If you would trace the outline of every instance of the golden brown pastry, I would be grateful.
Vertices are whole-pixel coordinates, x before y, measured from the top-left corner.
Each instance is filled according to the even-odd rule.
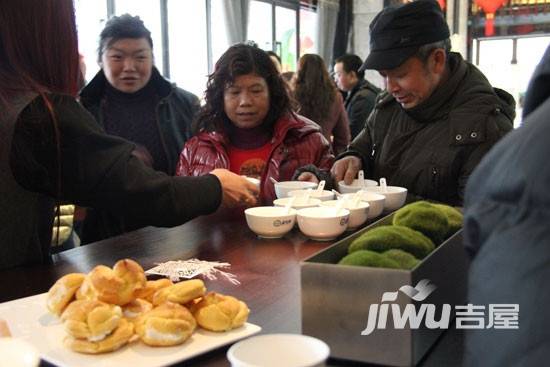
[[[175,303],[167,302],[150,311],[139,317],[135,324],[136,332],[143,342],[151,346],[169,346],[181,344],[190,337],[196,327],[196,322],[192,315],[185,307]]]
[[[97,299],[109,303],[119,305],[124,305],[136,298],[136,293],[145,286],[146,278],[142,267],[135,261],[129,259],[125,259],[117,262],[112,269],[103,265],[96,266],[90,273],[90,280],[94,290],[97,294]]]
[[[199,302],[192,306],[191,310],[199,326],[205,329],[213,331],[227,331],[239,327],[245,323],[249,314],[249,309],[245,303],[231,296],[227,296],[213,292],[208,292]]]
[[[70,335],[67,336],[64,341],[65,345],[74,351],[81,353],[96,354],[114,351],[128,343],[134,334],[134,325],[123,318],[120,322],[113,332],[103,339],[96,341],[90,341],[86,339],[82,339],[76,338]]]
[[[138,298],[123,306],[122,305],[123,316],[130,321],[135,321],[138,317],[147,312],[153,309],[153,305],[149,301],[139,298]]]
[[[153,296],[153,305],[159,305],[168,301],[173,303],[184,304],[205,294],[206,289],[202,280],[198,279],[192,279],[194,280],[183,281],[168,287],[163,288],[157,291]]]
[[[171,280],[166,278],[155,280],[151,280],[146,282],[145,287],[137,291],[136,298],[140,298],[148,301],[152,303],[153,301],[153,296],[159,289],[165,288],[174,284]]]
[[[62,313],[65,308],[73,299],[77,291],[80,287],[85,277],[85,274],[79,273],[71,273],[62,277],[55,282],[53,286],[49,289],[47,297],[47,307],[49,311],[58,316]]]
[[[76,299],[79,300],[97,300],[97,293],[92,286],[90,274],[89,272],[85,277],[79,289],[77,290],[76,295]]]
[[[95,300],[78,300],[69,304],[69,305],[62,314],[61,318],[64,322],[65,329],[70,336],[79,339],[87,339],[88,341],[95,342],[104,339],[117,328],[122,318],[122,311],[120,306],[107,304],[103,302]]]

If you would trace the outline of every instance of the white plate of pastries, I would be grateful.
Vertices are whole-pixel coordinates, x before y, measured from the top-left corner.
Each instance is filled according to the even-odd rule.
[[[42,359],[61,367],[145,366],[149,367],[166,366],[191,358],[257,333],[262,329],[258,326],[246,322],[249,310],[245,303],[233,297],[213,292],[207,292],[203,282],[197,279],[173,283],[167,279],[148,281],[140,265],[128,258],[117,262],[112,268],[100,264],[87,274],[74,273],[63,276],[46,293],[0,304],[0,318],[8,321],[13,337],[24,340],[36,348]]]

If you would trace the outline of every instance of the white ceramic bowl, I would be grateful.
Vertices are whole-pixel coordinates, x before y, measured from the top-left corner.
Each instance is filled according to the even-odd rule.
[[[290,213],[287,213],[286,208],[280,207],[263,206],[245,209],[245,216],[249,228],[259,236],[266,238],[279,238],[283,236],[292,229],[296,220],[296,210],[290,207]]]
[[[369,203],[364,201],[359,201],[356,207],[349,199],[346,204],[342,208],[349,209],[350,213],[347,230],[352,230],[358,227],[367,221],[369,209]],[[328,201],[324,201],[320,203],[321,206],[334,207],[341,201],[337,200],[330,200]]]
[[[281,198],[288,197],[290,191],[297,190],[312,188],[313,189],[319,185],[316,183],[304,181],[281,181],[274,184],[275,191],[277,198]]]
[[[365,191],[361,194],[360,199],[362,201],[369,202],[369,208],[368,219],[376,218],[383,212],[385,204],[386,197],[383,195],[367,191]],[[339,199],[347,197],[348,198],[353,198],[355,194],[343,194]]]
[[[21,367],[34,367],[39,366],[40,360],[39,353],[31,344],[24,340],[11,337],[0,337],[0,351],[1,359],[0,366]]]
[[[239,342],[230,347],[227,353],[227,357],[230,362],[232,367],[309,367],[322,366],[328,357],[330,352],[328,345],[324,342],[318,339],[308,336],[296,334],[267,334],[252,337]]]
[[[301,209],[297,211],[297,221],[301,232],[312,239],[324,241],[334,239],[344,232],[347,228],[350,212],[348,209],[342,209],[336,214],[336,208],[320,206],[322,207],[317,207]]]
[[[305,197],[296,197],[292,205],[292,208],[297,209],[301,209],[311,207],[318,207],[321,202],[321,200],[314,198],[309,197],[307,201],[306,202]],[[292,198],[290,197],[286,197],[288,198],[283,198],[274,200],[273,203],[276,206],[286,206],[286,205]]]
[[[289,196],[305,196],[308,192],[310,193],[310,197],[318,199],[322,201],[330,200],[334,199],[334,195],[333,191],[323,190],[319,192],[316,190],[310,190],[312,191],[304,190],[294,190],[289,192]]]
[[[354,193],[366,187],[371,187],[379,185],[376,181],[372,180],[364,179],[365,186],[361,186],[359,182],[359,179],[354,179],[354,180],[351,185],[348,185],[343,182],[345,181],[339,181],[338,184],[338,191],[343,194],[350,193]]]
[[[387,186],[385,191],[382,190],[382,187],[368,187],[365,189],[367,192],[371,192],[379,194],[384,195],[386,199],[384,206],[384,211],[387,212],[396,210],[403,206],[406,200],[407,194],[407,188],[395,186]]]

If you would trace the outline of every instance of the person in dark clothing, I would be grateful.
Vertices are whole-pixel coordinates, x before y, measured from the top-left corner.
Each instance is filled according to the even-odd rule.
[[[258,189],[246,179],[220,168],[200,177],[174,177],[150,168],[134,155],[135,145],[121,138],[107,135],[94,120],[93,116],[76,101],[79,73],[76,29],[73,0],[21,0],[2,3],[0,14],[0,143],[0,269],[51,262],[52,226],[56,201],[109,210],[138,225],[176,226],[199,215],[212,213],[222,205],[231,207],[257,204]]]
[[[97,122],[109,134],[121,137],[136,144],[133,154],[154,169],[170,175],[174,175],[179,153],[185,143],[191,136],[191,122],[199,107],[199,101],[196,96],[171,84],[161,76],[153,63],[152,42],[150,33],[139,18],[125,14],[110,19],[101,33],[98,51],[98,59],[101,69],[93,79],[80,93],[80,100],[84,107],[93,114]],[[114,236],[140,227],[136,224],[128,222],[107,211],[88,210],[83,227],[82,242],[87,243]]]
[[[346,152],[340,154],[331,171],[336,181],[344,180],[349,185],[362,168],[366,176],[377,180],[384,177],[390,185],[407,187],[411,199],[426,198],[454,205],[462,205],[465,186],[470,174],[482,158],[500,138],[513,128],[515,102],[510,94],[492,87],[482,73],[458,54],[450,52],[449,30],[437,1],[420,0],[397,7],[384,8],[374,19],[370,26],[371,51],[362,68],[375,69],[385,78],[386,90],[378,96],[375,108],[368,119],[366,127],[353,141]],[[312,177],[299,177],[310,181]]]
[[[550,300],[548,285],[550,274],[550,195],[548,188],[550,181],[550,166],[546,163],[550,152],[550,125],[547,120],[550,113],[550,90],[547,83],[550,78],[550,46],[546,51],[528,87],[522,125],[499,142],[480,163],[472,175],[467,186],[465,200],[464,240],[466,248],[472,259],[469,275],[469,303],[484,306],[487,318],[491,318],[490,305],[506,305],[493,327],[476,330],[467,330],[465,336],[465,366],[547,366],[550,347],[550,318],[547,311]]]
[[[346,93],[344,104],[348,116],[352,140],[359,134],[364,127],[368,117],[374,108],[376,98],[381,90],[371,83],[364,79],[364,70],[359,70],[363,63],[359,56],[351,54],[346,54],[336,59],[334,67],[334,78],[339,89]]]

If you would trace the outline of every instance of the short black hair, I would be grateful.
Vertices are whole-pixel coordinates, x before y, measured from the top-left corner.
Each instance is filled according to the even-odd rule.
[[[364,79],[364,71],[359,71],[359,70],[363,63],[362,59],[358,56],[353,54],[344,54],[336,59],[334,63],[343,63],[343,69],[348,73],[352,71],[356,73],[359,80]]]
[[[98,54],[98,61],[101,62],[103,52],[115,42],[121,39],[130,38],[134,39],[145,38],[148,42],[152,50],[153,47],[153,42],[151,37],[151,33],[145,26],[139,16],[132,16],[129,14],[124,14],[120,16],[115,16],[108,20],[100,35]]]

